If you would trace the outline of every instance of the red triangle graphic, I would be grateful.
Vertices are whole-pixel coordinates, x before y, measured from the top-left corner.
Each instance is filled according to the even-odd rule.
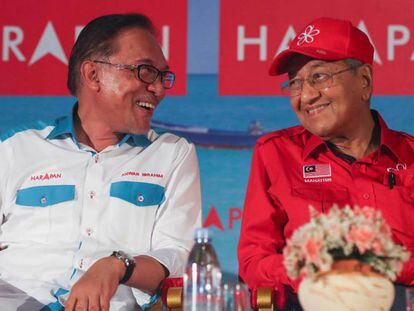
[[[204,222],[203,227],[207,228],[211,226],[214,226],[218,228],[222,231],[224,231],[225,230],[221,221],[214,205],[212,205],[208,214]]]

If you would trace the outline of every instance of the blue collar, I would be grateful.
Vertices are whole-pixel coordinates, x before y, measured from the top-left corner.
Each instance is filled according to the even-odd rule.
[[[53,139],[58,138],[65,135],[70,135],[76,144],[78,144],[73,124],[73,119],[72,114],[58,118],[55,122],[55,127],[49,134],[46,138],[47,139]]]
[[[137,146],[144,147],[144,148],[148,147],[151,143],[151,142],[147,137],[146,135],[126,134],[120,141],[118,144],[118,146],[120,146],[124,144],[125,142],[132,145]]]
[[[55,127],[49,134],[45,139],[54,139],[62,137],[69,135],[75,143],[79,146],[74,128],[73,120],[73,116],[77,113],[77,105],[76,103],[71,114],[56,119],[55,123]],[[120,146],[127,142],[129,144],[135,146],[145,147],[150,146],[151,142],[146,135],[125,134],[125,136],[119,141],[118,146]]]

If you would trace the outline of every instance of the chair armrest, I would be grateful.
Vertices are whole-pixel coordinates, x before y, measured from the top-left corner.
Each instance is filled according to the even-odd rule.
[[[274,292],[272,288],[266,287],[259,287],[257,290],[257,296],[256,301],[257,309],[260,311],[273,311],[274,309]]]
[[[183,307],[182,305],[183,299],[183,278],[168,278],[164,280],[162,287],[162,300],[163,304],[167,307],[167,310],[176,311],[181,311]]]
[[[275,310],[275,301],[274,297],[275,293],[273,288],[267,287],[259,287],[251,290],[251,305],[253,310],[264,311],[271,311]]]
[[[166,306],[168,310],[177,311],[179,311],[183,309],[183,304],[182,306],[183,298],[183,288],[181,287],[170,287],[167,292],[166,302]]]
[[[162,287],[162,299],[163,303],[167,308],[167,310],[176,311],[181,311],[183,308],[183,278],[168,278],[164,280]],[[252,289],[251,294],[251,305],[254,310],[263,311],[271,311],[275,310],[274,290],[269,287],[260,287],[256,289]]]

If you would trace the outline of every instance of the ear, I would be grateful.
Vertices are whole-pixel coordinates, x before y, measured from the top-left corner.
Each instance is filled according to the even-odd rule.
[[[360,67],[360,72],[362,79],[362,84],[363,88],[372,88],[373,76],[372,66],[369,64],[365,64]]]
[[[361,94],[363,101],[369,101],[370,98],[373,90],[373,73],[372,66],[369,64],[363,64],[359,69],[362,85],[362,92]]]
[[[80,71],[81,83],[87,88],[91,90],[96,92],[99,91],[100,87],[99,80],[99,69],[97,65],[93,62],[89,60],[85,60],[81,65],[80,67]]]

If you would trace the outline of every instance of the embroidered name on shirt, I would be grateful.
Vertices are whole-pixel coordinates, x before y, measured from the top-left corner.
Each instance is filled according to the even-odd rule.
[[[332,180],[331,168],[330,164],[313,164],[309,165],[303,165],[303,177],[305,182],[331,182]]]
[[[163,174],[157,173],[143,173],[131,171],[126,172],[122,173],[121,177],[128,176],[134,176],[151,177],[162,178],[164,177]]]
[[[44,180],[57,179],[62,178],[62,174],[60,173],[44,173],[46,174],[31,176],[30,179],[31,181]]]
[[[142,173],[142,176],[145,177],[152,177],[163,178],[163,174],[155,173]]]
[[[140,173],[138,172],[128,171],[130,172],[126,172],[122,173],[121,177],[122,175],[122,177],[127,176],[140,176]]]

